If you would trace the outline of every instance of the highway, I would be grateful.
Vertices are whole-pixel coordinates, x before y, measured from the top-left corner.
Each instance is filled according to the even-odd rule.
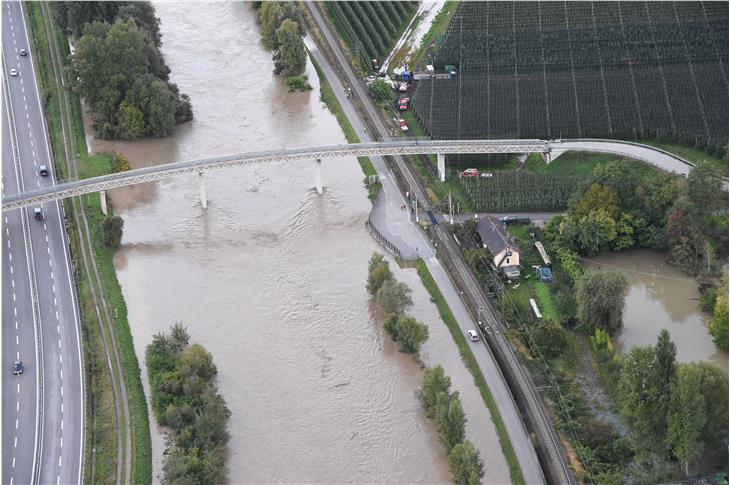
[[[45,220],[34,220],[31,208],[26,209],[27,231],[23,232],[22,213],[3,212],[3,263],[13,259],[13,272],[10,280],[3,264],[3,330],[2,442],[3,446],[2,483],[81,483],[83,476],[84,424],[85,410],[78,311],[63,213],[58,201],[42,204]],[[2,2],[2,44],[4,96],[3,103],[3,132],[2,173],[3,195],[34,189],[53,186],[55,182],[43,113],[22,8],[19,2]],[[22,376],[13,377],[9,369],[19,351],[27,370]],[[35,364],[36,338],[35,327],[41,344],[42,369],[39,373]],[[42,404],[37,411],[34,407],[36,382],[41,382]],[[15,328],[15,308],[8,310],[5,303],[12,302],[13,288],[16,292],[18,332]],[[15,448],[15,435],[19,437],[14,469],[9,450]],[[51,172],[43,178],[37,170],[40,165],[47,165]],[[33,310],[33,287],[37,292],[37,306]],[[27,49],[28,56],[20,56],[20,49]],[[15,409],[19,398],[26,402]],[[17,69],[17,76],[10,75],[10,69]],[[17,350],[11,349],[17,335]],[[34,452],[36,435],[39,445]],[[14,159],[11,140],[16,150]]]

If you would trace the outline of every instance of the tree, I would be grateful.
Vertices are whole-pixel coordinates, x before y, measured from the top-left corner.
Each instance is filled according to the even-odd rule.
[[[160,20],[156,15],[155,7],[148,1],[134,1],[120,6],[116,15],[117,19],[125,20],[130,18],[134,19],[139,28],[147,34],[155,47],[161,47],[161,36],[159,24]]]
[[[655,370],[656,374],[655,381],[656,391],[657,395],[665,397],[658,401],[655,411],[658,415],[666,416],[669,411],[669,397],[672,392],[676,374],[675,362],[676,358],[676,346],[670,339],[669,333],[666,329],[662,329],[658,335],[657,342],[654,348],[656,359]],[[655,432],[661,436],[665,435],[667,431],[666,426],[666,421],[662,420],[656,422],[659,428]]]
[[[576,225],[575,232],[575,238],[579,252],[588,256],[594,256],[602,252],[607,249],[610,243],[614,241],[617,235],[617,225],[615,220],[603,209],[598,209],[579,219]]]
[[[680,460],[685,476],[689,475],[689,466],[699,455],[702,449],[702,432],[706,423],[705,404],[701,386],[701,379],[697,370],[694,366],[680,366],[676,382],[672,387],[672,391],[667,438],[667,443],[673,454]]]
[[[453,480],[456,485],[479,485],[484,475],[483,463],[478,452],[474,446],[468,439],[454,446],[449,455],[449,467],[453,475]]]
[[[613,189],[594,183],[587,189],[572,209],[572,212],[578,219],[590,215],[593,211],[604,210],[612,219],[617,220],[619,213],[619,203],[617,194]]]
[[[144,114],[137,108],[131,105],[125,100],[120,105],[117,115],[121,132],[121,137],[129,140],[133,140],[138,138],[144,134]]]
[[[533,327],[532,334],[532,339],[534,343],[538,348],[541,354],[548,358],[554,358],[562,354],[567,342],[565,332],[562,326],[558,323],[547,319],[541,321]]]
[[[393,278],[393,274],[389,267],[389,264],[382,254],[375,252],[372,255],[368,264],[368,272],[367,291],[372,296],[376,295],[378,291],[385,282]]]
[[[123,231],[124,221],[120,216],[109,215],[102,218],[102,238],[105,246],[111,248],[118,248],[121,242]]]
[[[127,102],[136,107],[145,115],[145,134],[157,137],[170,136],[174,130],[175,122],[174,114],[176,107],[176,100],[166,83],[157,79],[152,74],[148,73],[137,79],[128,91],[126,97]]]
[[[618,393],[621,412],[629,428],[629,439],[639,458],[645,458],[649,452],[655,449],[658,443],[664,442],[664,436],[657,436],[656,431],[662,427],[661,421],[666,420],[666,415],[659,414],[656,410],[661,409],[660,401],[670,397],[658,394],[656,383],[656,359],[654,348],[650,347],[633,347],[629,353],[625,356],[618,384]]]
[[[387,106],[394,102],[396,98],[396,94],[393,89],[389,83],[382,79],[378,79],[371,83],[369,87],[370,92],[372,93],[377,103],[382,105]]]
[[[717,292],[716,297],[713,317],[709,324],[709,330],[715,344],[720,348],[726,351],[728,350],[728,321],[730,317],[728,310],[728,266],[723,269],[722,283]]]
[[[450,377],[446,376],[442,365],[436,365],[435,367],[427,368],[424,372],[420,393],[420,397],[424,405],[429,416],[433,416],[433,412],[436,405],[438,396],[442,393],[449,394],[451,383]]]
[[[625,296],[628,283],[625,277],[620,273],[608,271],[589,270],[583,274],[579,282],[576,296],[578,305],[578,315],[582,322],[586,324],[600,326],[612,333],[621,327]]]
[[[289,19],[285,19],[276,31],[276,36],[278,47],[275,51],[273,57],[275,64],[275,74],[283,73],[286,76],[297,76],[304,72],[306,65],[306,53],[302,38],[299,33],[299,28],[294,20]]]
[[[440,435],[440,439],[445,449],[448,455],[453,448],[464,440],[465,436],[465,432],[466,418],[462,408],[459,393],[456,392],[450,395],[442,393],[438,396],[435,413],[436,427]]]
[[[429,335],[428,328],[424,323],[417,321],[415,317],[408,315],[402,315],[398,318],[397,333],[397,339],[394,339],[399,343],[401,351],[406,353],[417,354],[420,350],[421,345],[427,340]]]
[[[396,314],[400,315],[409,307],[413,304],[411,297],[411,291],[408,286],[391,278],[385,281],[377,292],[375,298],[375,302],[384,315]]]
[[[305,28],[303,16],[293,1],[263,1],[261,6],[257,11],[257,19],[260,29],[262,43],[267,50],[274,50],[279,46],[276,32],[285,20],[289,19],[295,22],[298,28],[297,32],[301,34],[305,33]]]

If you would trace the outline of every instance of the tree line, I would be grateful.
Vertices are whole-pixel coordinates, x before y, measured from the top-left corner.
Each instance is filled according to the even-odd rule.
[[[252,3],[257,10],[257,20],[260,30],[262,45],[273,52],[274,70],[275,75],[283,74],[291,91],[296,90],[308,90],[312,89],[306,81],[306,77],[302,76],[306,67],[306,61],[307,55],[302,36],[306,35],[306,27],[302,13],[296,3],[292,1],[264,1]]]
[[[384,329],[390,335],[394,342],[398,343],[402,352],[413,354],[418,354],[421,346],[429,338],[428,327],[414,317],[404,312],[413,305],[411,297],[411,288],[395,279],[387,261],[382,254],[374,252],[369,262],[368,269],[367,291],[373,299],[377,308],[385,320]]]
[[[162,36],[154,8],[150,2],[89,2],[73,1],[54,3],[56,21],[63,29],[75,38],[75,49],[70,58],[69,71],[73,90],[85,99],[91,114],[96,135],[105,139],[135,139],[146,136],[163,137],[172,135],[175,125],[191,120],[193,115],[189,96],[180,93],[177,85],[169,81],[170,71],[160,50]]]
[[[169,427],[173,435],[173,444],[164,461],[164,482],[174,484],[198,484],[223,483],[226,479],[227,443],[229,439],[227,424],[230,412],[217,387],[217,370],[211,354],[198,344],[191,344],[186,328],[181,323],[175,323],[168,333],[158,333],[147,347],[145,354],[152,396],[152,408],[159,425]]]
[[[484,467],[478,451],[473,444],[465,436],[466,417],[464,413],[458,392],[451,392],[451,378],[445,375],[443,367],[439,365],[425,370],[419,396],[426,411],[427,416],[435,420],[440,439],[448,457],[449,467],[453,475],[454,482],[458,485],[479,485],[484,475]]]

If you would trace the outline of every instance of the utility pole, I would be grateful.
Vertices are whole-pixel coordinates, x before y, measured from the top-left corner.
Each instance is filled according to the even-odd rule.
[[[452,203],[451,192],[449,189],[448,195],[448,199],[449,217],[449,221],[450,225],[453,225],[453,212]]]

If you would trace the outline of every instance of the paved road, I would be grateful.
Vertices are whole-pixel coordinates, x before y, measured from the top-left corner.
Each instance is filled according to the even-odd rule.
[[[651,147],[625,142],[606,140],[568,140],[559,142],[551,142],[552,151],[551,154],[553,160],[561,154],[567,151],[582,151],[606,153],[612,153],[640,160],[655,166],[663,170],[676,173],[687,176],[692,167],[691,165],[679,158],[663,152]]]
[[[41,444],[38,456],[38,474],[35,478],[41,483],[80,483],[82,479],[85,410],[78,312],[71,274],[67,237],[61,208],[57,202],[43,204],[45,220],[37,221],[30,218],[30,240],[32,247],[32,259],[39,304],[39,322],[42,339],[43,371],[43,406]],[[51,167],[51,158],[29,42],[20,2],[2,2],[2,52],[8,69],[17,69],[18,75],[7,78],[10,95],[10,106],[16,134],[21,171],[19,176],[26,190],[55,184],[53,170],[47,178],[38,175],[38,166],[44,164]],[[3,385],[3,444],[8,443],[5,409],[9,398]],[[13,214],[8,213],[7,229],[12,233],[22,231]],[[3,483],[9,482],[9,471],[3,458]],[[18,325],[30,325],[32,318],[25,314]],[[4,188],[9,188],[4,162],[3,179]],[[18,56],[21,48],[28,49],[28,56]],[[33,373],[21,378],[31,384]],[[8,326],[3,312],[3,333]],[[32,436],[33,430],[23,430],[23,435]]]
[[[25,248],[26,240],[22,228],[21,211],[12,211],[3,214],[2,229],[2,403],[2,483],[30,483],[32,479],[37,411],[36,376],[36,342],[29,273]],[[3,95],[2,110],[2,195],[19,192],[10,137],[9,113],[6,99]],[[15,377],[10,374],[11,365],[16,360],[21,360],[25,367],[23,376]]]
[[[401,206],[407,202],[399,191],[385,162],[381,157],[370,157],[383,183],[383,191],[373,213],[374,222],[380,232],[388,237],[399,241],[403,251],[416,251],[423,258],[465,336],[467,330],[477,328],[448,275],[436,257],[433,248],[421,231],[417,229],[411,220],[407,211],[402,210]],[[472,344],[472,351],[499,409],[525,480],[529,484],[540,484],[545,482],[540,465],[533,446],[512,396],[489,348],[481,342]],[[322,69],[349,120],[361,138],[363,142],[372,140],[351,101],[346,98],[343,86],[327,60],[312,43],[308,43],[313,55]],[[323,28],[323,23],[316,10],[307,2],[315,18],[325,35],[331,35]],[[350,83],[356,89],[360,87],[352,72],[348,72]],[[339,61],[344,65],[344,58]],[[336,55],[342,56],[337,50]]]

